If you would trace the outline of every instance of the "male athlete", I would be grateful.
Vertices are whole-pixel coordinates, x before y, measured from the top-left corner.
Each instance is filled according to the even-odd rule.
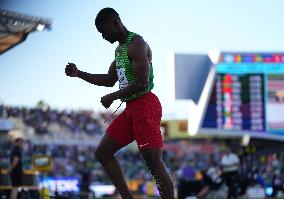
[[[103,166],[110,178],[121,195],[123,199],[134,199],[128,188],[120,166],[114,155],[117,151],[126,146],[135,140],[149,170],[155,179],[162,199],[174,199],[174,192],[173,183],[168,173],[162,160],[162,150],[163,142],[160,130],[160,124],[162,113],[161,105],[156,95],[151,92],[154,86],[153,81],[152,52],[150,48],[143,38],[137,34],[129,31],[123,24],[117,12],[111,8],[103,8],[97,15],[95,22],[97,30],[101,33],[103,38],[112,44],[118,41],[119,44],[115,52],[115,59],[111,64],[107,74],[91,74],[78,70],[75,64],[69,62],[65,70],[67,76],[74,77],[78,77],[92,84],[102,86],[110,87],[114,86],[117,81],[119,81],[119,90],[104,96],[101,99],[102,105],[106,108],[110,107],[114,100],[120,99],[127,104],[124,111],[116,117],[107,129],[95,153],[97,158]]]

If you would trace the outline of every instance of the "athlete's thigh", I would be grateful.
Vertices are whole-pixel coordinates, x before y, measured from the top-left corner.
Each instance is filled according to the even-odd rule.
[[[102,138],[98,146],[96,151],[97,153],[106,155],[106,156],[115,154],[118,150],[120,150],[123,146],[121,145],[113,138],[108,134],[106,132]]]

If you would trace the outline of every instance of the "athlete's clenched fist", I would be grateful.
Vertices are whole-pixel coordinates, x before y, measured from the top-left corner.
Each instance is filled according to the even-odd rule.
[[[79,71],[75,64],[74,63],[70,63],[68,62],[67,66],[66,64],[65,72],[67,76],[73,77],[77,77],[79,72]]]

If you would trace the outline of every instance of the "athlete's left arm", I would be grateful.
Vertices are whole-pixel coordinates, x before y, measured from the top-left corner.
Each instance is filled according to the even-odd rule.
[[[101,98],[101,101],[103,105],[107,108],[111,105],[114,100],[128,97],[140,92],[144,91],[145,87],[146,89],[148,85],[149,73],[149,61],[147,57],[147,52],[148,46],[141,36],[136,36],[138,37],[133,38],[133,40],[129,46],[128,49],[128,55],[132,62],[133,72],[136,78],[134,82],[126,87],[122,89],[115,92],[109,94]]]

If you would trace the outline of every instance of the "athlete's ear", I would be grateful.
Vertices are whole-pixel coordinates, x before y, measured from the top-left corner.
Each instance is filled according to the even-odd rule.
[[[113,19],[113,23],[117,25],[118,25],[120,21],[118,20],[120,19]]]
[[[115,18],[111,19],[113,20],[113,23],[118,24],[122,23],[120,18],[113,17]]]

